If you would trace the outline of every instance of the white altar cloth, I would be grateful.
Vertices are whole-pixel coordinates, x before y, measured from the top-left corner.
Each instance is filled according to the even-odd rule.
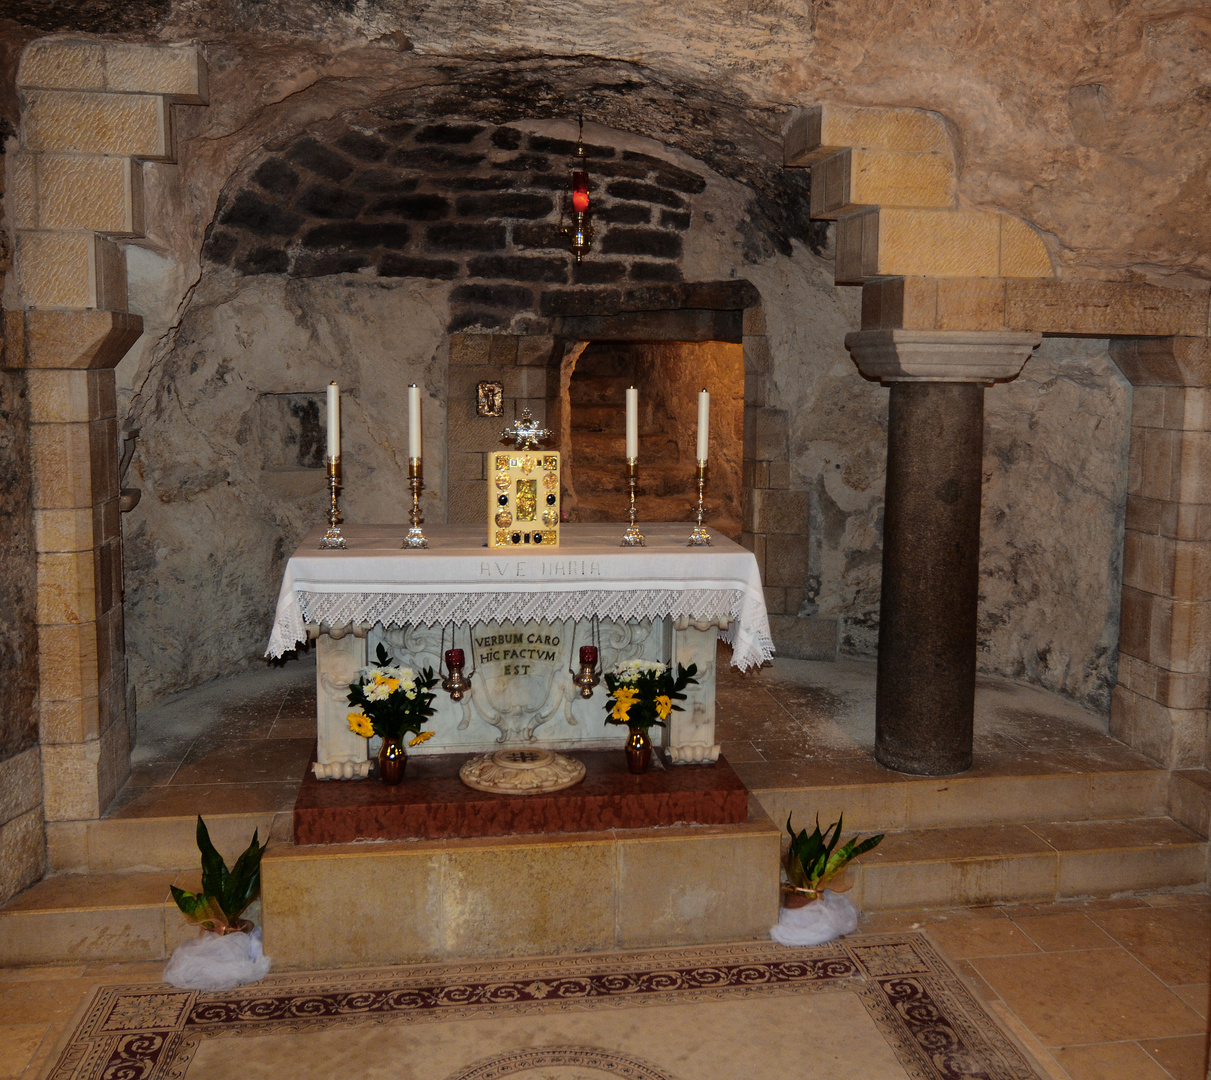
[[[743,670],[772,658],[773,649],[761,580],[754,554],[727,538],[713,533],[714,547],[687,547],[689,523],[641,523],[647,547],[620,547],[620,524],[564,524],[559,547],[488,549],[482,525],[425,525],[429,550],[401,549],[405,525],[343,525],[348,547],[343,550],[319,550],[322,525],[310,532],[286,566],[266,655],[277,657],[307,639],[307,624],[336,628],[352,624],[391,626],[591,618],[620,621],[669,617],[729,624],[719,635],[732,646],[732,665]]]

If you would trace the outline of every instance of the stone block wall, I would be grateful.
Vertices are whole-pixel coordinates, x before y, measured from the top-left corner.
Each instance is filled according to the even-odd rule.
[[[119,510],[116,365],[143,329],[140,317],[128,314],[125,251],[110,237],[138,235],[145,225],[140,158],[164,161],[172,159],[171,104],[205,100],[207,71],[197,49],[44,38],[28,46],[15,78],[21,105],[18,146],[8,156],[6,206],[15,238],[16,297],[22,310],[6,320],[6,365],[22,368],[28,393],[29,495],[32,510],[38,652],[38,723],[42,777],[39,795],[49,834],[61,823],[100,816],[128,774],[130,743],[122,600],[122,546]]]
[[[449,522],[485,524],[487,509],[487,453],[501,450],[500,432],[528,408],[533,418],[547,424],[548,398],[558,395],[558,369],[551,366],[554,339],[546,336],[518,336],[499,334],[455,334],[451,337],[447,406],[449,470],[447,484],[447,513]],[[479,417],[476,407],[478,382],[500,382],[503,387],[503,416]]]
[[[0,695],[0,904],[40,877],[46,864],[40,747],[38,743],[38,681],[37,578],[30,465],[28,386],[22,362],[19,315],[0,314],[0,519],[5,523],[0,532]],[[0,49],[0,140],[16,127],[15,93],[12,82],[15,72],[7,54]],[[0,291],[12,269],[12,250],[7,236],[0,230]],[[0,198],[7,196],[4,172],[0,168]]]
[[[1134,385],[1122,599],[1122,631],[1118,681],[1111,704],[1111,732],[1171,768],[1205,767],[1208,762],[1211,707],[1211,352],[1206,339],[1169,338],[1115,341],[1112,355]]]

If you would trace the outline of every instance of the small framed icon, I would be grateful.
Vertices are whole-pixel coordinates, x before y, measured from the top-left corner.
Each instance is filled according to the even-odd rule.
[[[477,415],[497,417],[503,415],[503,384],[498,382],[479,382],[477,386]]]

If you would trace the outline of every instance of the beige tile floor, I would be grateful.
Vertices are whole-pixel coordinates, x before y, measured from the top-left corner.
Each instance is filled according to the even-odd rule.
[[[987,1002],[990,1009],[1058,1080],[1205,1080],[1211,971],[1211,899],[1200,893],[1168,893],[1107,900],[864,916],[858,932],[923,928]],[[142,713],[132,776],[110,814],[129,818],[243,806],[288,811],[314,735],[314,665],[304,661],[217,682]],[[822,769],[896,778],[873,764],[873,665],[779,661],[773,667],[742,677],[720,665],[719,728],[725,753],[748,782],[787,780]],[[157,978],[161,963],[0,969],[0,1080],[39,1077],[83,997],[98,983]],[[995,775],[1000,759],[1038,753],[1041,769],[1071,753],[1097,754],[1116,762],[1126,751],[1107,735],[1103,720],[1046,694],[1002,680],[980,680],[976,728],[976,768]]]
[[[1204,1080],[1207,1075],[1208,1005],[1211,994],[1211,898],[1204,894],[1143,894],[1120,899],[864,916],[859,929],[868,933],[915,927],[928,933],[1009,1029],[1026,1043],[1044,1068],[1060,1080]]]

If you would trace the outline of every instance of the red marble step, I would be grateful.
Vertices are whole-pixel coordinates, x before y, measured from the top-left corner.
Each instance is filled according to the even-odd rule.
[[[532,795],[497,795],[470,789],[458,779],[458,769],[472,754],[410,756],[404,781],[394,788],[377,781],[318,781],[308,769],[292,814],[295,844],[347,843],[366,840],[443,839],[545,833],[568,833],[694,824],[738,824],[748,821],[748,791],[722,756],[714,766],[661,766],[654,759],[648,774],[630,775],[623,750],[571,752],[586,765],[586,778],[574,787],[557,792]]]

